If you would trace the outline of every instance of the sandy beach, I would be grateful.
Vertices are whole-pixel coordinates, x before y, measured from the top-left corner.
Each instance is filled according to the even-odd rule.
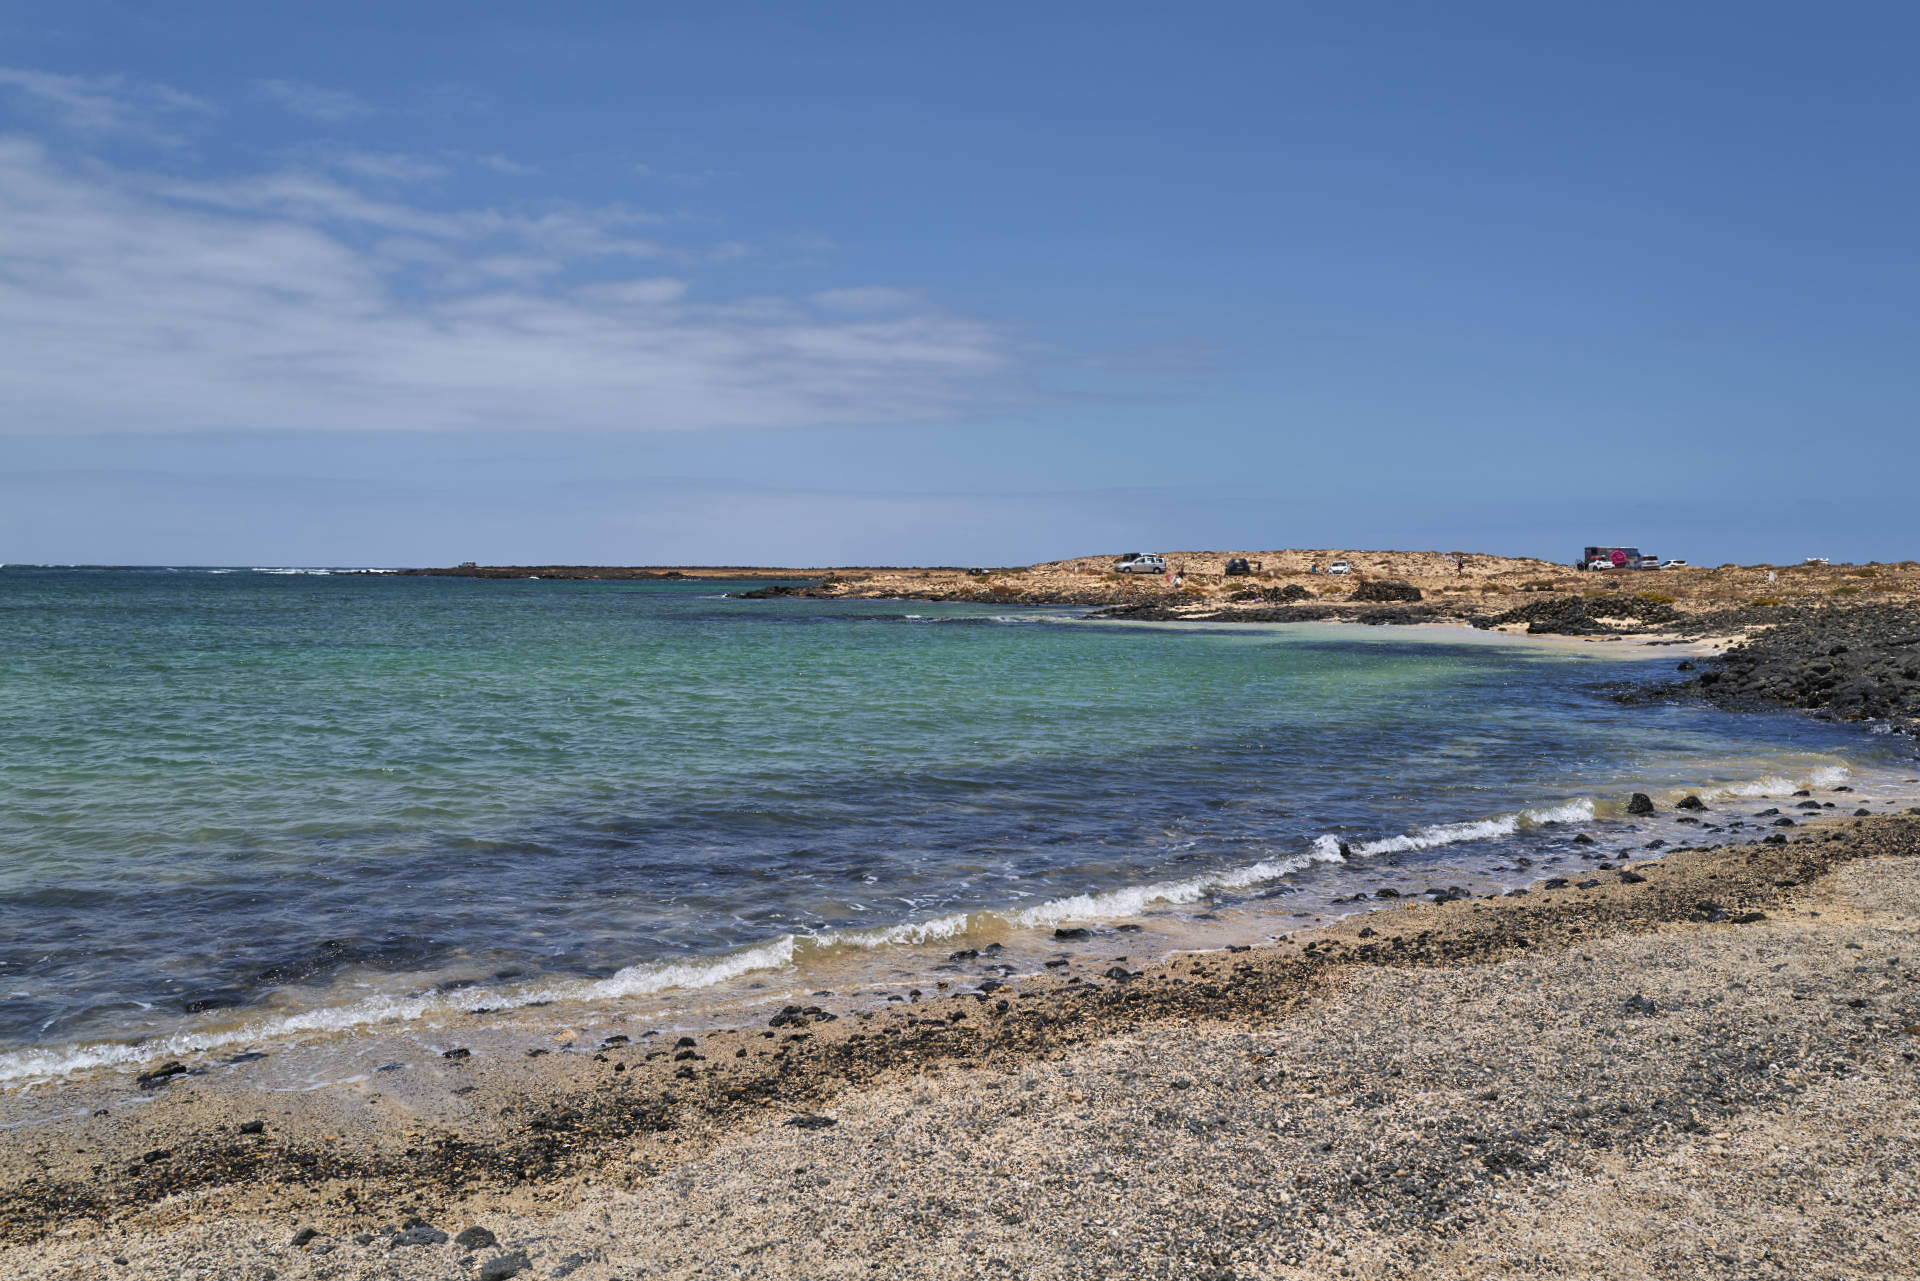
[[[1752,843],[1684,850],[1507,897],[1388,907],[1268,948],[1210,953],[1142,966],[1118,932],[1065,943],[1074,963],[1017,985],[986,982],[866,1015],[817,1023],[802,1011],[679,1045],[644,1037],[582,1053],[539,1053],[554,1042],[446,1058],[432,1080],[268,1095],[214,1076],[69,1084],[70,1115],[5,1132],[0,1257],[24,1276],[1059,1276],[1905,1276],[1920,1236],[1920,1180],[1906,1156],[1920,1132],[1912,1080],[1920,1041],[1920,817],[1828,819]],[[143,1106],[90,1106],[136,1091]]]

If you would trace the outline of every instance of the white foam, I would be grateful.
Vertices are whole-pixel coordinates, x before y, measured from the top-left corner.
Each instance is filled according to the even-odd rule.
[[[1417,829],[1407,834],[1352,846],[1352,853],[1361,856],[1411,852],[1447,845],[1498,838],[1515,834],[1520,827],[1520,815],[1515,814],[1488,820],[1433,825]]]
[[[796,941],[793,935],[784,935],[774,941],[710,961],[647,963],[626,967],[606,979],[557,985],[536,996],[509,1000],[508,1005],[524,1005],[533,1000],[594,1000],[652,994],[672,988],[695,989],[721,984],[756,970],[784,968],[793,961]]]
[[[1580,798],[1555,806],[1522,811],[1521,818],[1524,825],[1539,825],[1552,822],[1563,823],[1574,823],[1590,821],[1596,816],[1594,802],[1586,798]]]
[[[966,913],[958,913],[927,920],[861,930],[841,930],[808,937],[803,942],[819,948],[845,946],[874,949],[898,945],[912,945],[950,938],[967,932],[972,918]]]
[[[220,1031],[179,1033],[134,1044],[111,1043],[24,1050],[0,1055],[0,1086],[56,1078],[96,1068],[134,1065],[170,1058],[184,1058],[302,1033],[335,1033],[387,1023],[457,1014],[477,1004],[500,1010],[553,1001],[587,1001],[652,994],[672,988],[697,989],[723,983],[757,970],[782,968],[792,963],[795,937],[785,934],[775,941],[706,961],[649,963],[627,967],[604,979],[576,981],[506,992],[470,987],[453,994],[369,998],[343,1006],[325,1007],[258,1020]]]
[[[1066,921],[1122,918],[1136,915],[1153,904],[1178,905],[1197,901],[1221,890],[1238,889],[1286,876],[1316,862],[1336,862],[1342,859],[1337,842],[1320,838],[1308,854],[1284,859],[1265,860],[1248,866],[1176,881],[1160,882],[1062,898],[1002,915],[1012,925],[1039,929]]]

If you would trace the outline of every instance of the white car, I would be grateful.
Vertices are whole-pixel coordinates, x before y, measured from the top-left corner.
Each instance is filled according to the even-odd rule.
[[[1689,568],[1689,562],[1683,559],[1671,559],[1662,563],[1662,569]]]
[[[1590,571],[1610,570],[1614,568],[1613,564],[1610,560],[1601,558],[1596,558],[1588,562],[1586,568]]]
[[[1345,576],[1351,574],[1351,567],[1349,563],[1343,560],[1337,560],[1330,563],[1326,571],[1329,576]]]
[[[1128,554],[1113,566],[1114,572],[1127,573],[1164,574],[1166,570],[1164,558],[1157,554]]]

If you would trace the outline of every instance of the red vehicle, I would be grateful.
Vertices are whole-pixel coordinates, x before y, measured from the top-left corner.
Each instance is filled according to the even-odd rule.
[[[1638,548],[1623,546],[1589,546],[1584,549],[1584,554],[1578,564],[1581,569],[1605,568],[1620,569],[1641,567],[1643,558]]]

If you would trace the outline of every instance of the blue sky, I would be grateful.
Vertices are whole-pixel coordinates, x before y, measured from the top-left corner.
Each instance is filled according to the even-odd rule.
[[[0,561],[355,564],[455,562],[994,563],[1149,547],[1396,546],[1572,556],[1583,543],[1622,540],[1698,561],[1919,556],[1920,340],[1918,9],[1908,4],[1260,4],[132,5],[0,10]]]

